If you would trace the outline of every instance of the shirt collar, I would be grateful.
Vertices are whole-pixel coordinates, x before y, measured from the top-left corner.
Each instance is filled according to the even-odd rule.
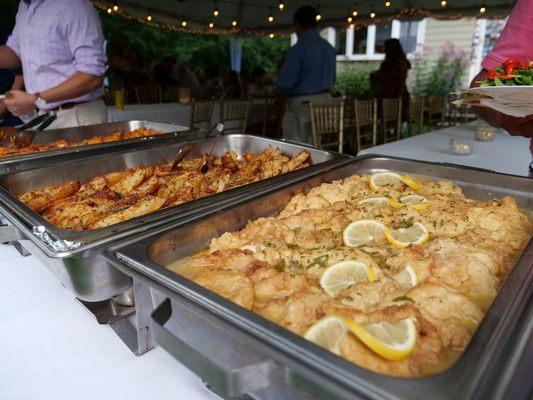
[[[315,29],[310,29],[300,34],[298,39],[301,40],[305,40],[314,39],[320,36],[319,32]]]

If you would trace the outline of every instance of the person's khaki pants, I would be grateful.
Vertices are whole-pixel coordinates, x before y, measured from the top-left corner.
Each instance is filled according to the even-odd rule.
[[[288,99],[285,113],[283,117],[282,125],[283,137],[289,140],[302,143],[313,144],[309,107],[309,103],[317,103],[321,104],[326,103],[332,103],[335,101],[330,93],[324,93],[320,94],[295,96]]]
[[[79,104],[72,108],[65,110],[56,110],[57,118],[46,130],[54,129],[58,129],[89,125],[102,123],[106,123],[108,118],[105,103],[101,100],[92,102]]]

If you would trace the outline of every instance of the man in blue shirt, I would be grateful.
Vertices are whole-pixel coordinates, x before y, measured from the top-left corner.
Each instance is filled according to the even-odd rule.
[[[317,103],[329,103],[333,102],[330,92],[335,81],[336,51],[327,41],[322,38],[316,28],[317,24],[316,18],[317,12],[313,7],[303,6],[296,11],[294,15],[295,32],[298,36],[298,42],[289,50],[279,74],[277,87],[280,92],[288,96],[286,112],[283,118],[283,137],[300,142],[312,143],[312,137],[308,105],[310,102]]]

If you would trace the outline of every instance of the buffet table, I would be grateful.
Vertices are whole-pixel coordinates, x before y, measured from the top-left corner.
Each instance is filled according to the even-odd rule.
[[[206,389],[201,380],[158,347],[140,357],[134,356],[109,327],[97,324],[93,316],[73,298],[72,294],[60,285],[56,277],[32,256],[22,258],[12,246],[0,245],[0,281],[4,283],[0,292],[0,329],[2,336],[0,343],[0,353],[3,367],[0,371],[0,399],[68,399],[72,398],[93,400],[101,398],[120,399],[212,399],[218,398]],[[453,135],[473,138],[473,126],[449,128],[366,150],[362,153],[393,154],[402,157],[461,164],[526,176],[531,158],[527,139],[498,134],[494,142],[487,143],[475,142],[473,155],[464,157],[448,154],[448,139]],[[136,115],[136,118],[149,119],[146,115]]]
[[[451,163],[492,170],[498,172],[523,176],[529,176],[529,165],[532,159],[529,147],[529,139],[522,137],[512,136],[502,131],[498,132],[492,142],[474,141],[475,127],[473,123],[459,126],[446,128],[412,137],[398,141],[362,150],[359,154],[380,154],[421,160],[425,161]],[[448,149],[450,138],[456,137],[468,139],[474,150],[471,155],[465,156],[451,154]]]

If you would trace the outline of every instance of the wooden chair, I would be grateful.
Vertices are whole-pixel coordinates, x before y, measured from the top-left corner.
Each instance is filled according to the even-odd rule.
[[[343,150],[344,138],[343,130],[344,116],[344,101],[331,104],[319,104],[309,103],[310,116],[311,122],[313,145],[318,148],[325,149],[335,149],[342,154]]]
[[[402,98],[395,98],[393,99],[382,99],[382,114],[381,123],[383,144],[400,139],[402,123]]]
[[[192,130],[197,130],[201,128],[209,128],[211,124],[215,102],[214,100],[199,100],[193,99],[191,106],[191,113],[189,127]]]
[[[417,135],[422,133],[424,124],[424,112],[425,98],[421,97],[411,97],[409,103],[408,126],[408,130],[409,136]]]
[[[245,133],[247,127],[248,119],[252,101],[250,99],[236,100],[223,98],[220,102],[220,119],[223,124],[231,123],[230,125],[236,124],[237,126],[226,127],[224,132],[234,132]]]
[[[162,90],[160,86],[135,86],[135,91],[138,104],[147,104],[162,103]]]
[[[281,134],[281,125],[284,111],[281,102],[276,100],[276,98],[268,96],[265,100],[265,105],[263,111],[262,131],[262,135],[277,138],[279,138]]]
[[[377,142],[377,99],[361,101],[356,99],[354,101],[354,121],[356,133],[356,138],[357,152],[363,149],[376,146]]]
[[[446,116],[445,105],[445,96],[428,96],[428,130],[433,130],[437,128],[444,125],[445,120]]]

